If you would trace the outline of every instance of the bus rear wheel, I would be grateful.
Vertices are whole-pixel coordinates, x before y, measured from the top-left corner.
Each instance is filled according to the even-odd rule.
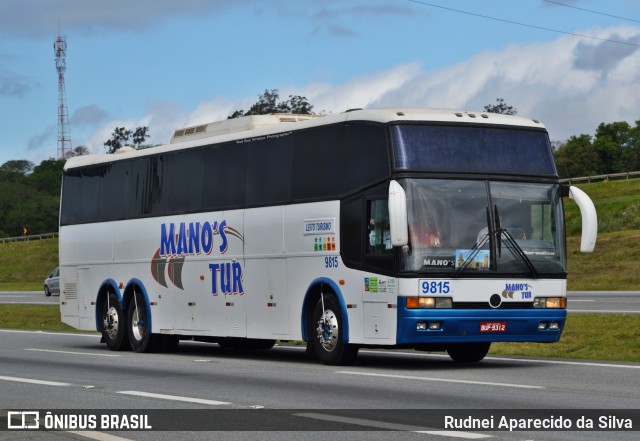
[[[452,344],[447,347],[447,351],[450,357],[456,362],[465,363],[469,363],[481,361],[487,354],[490,348],[491,342],[482,342],[480,343],[468,343]]]
[[[324,295],[324,305],[322,298],[318,300],[313,313],[309,336],[312,339],[314,351],[319,360],[328,365],[345,365],[351,363],[357,355],[359,347],[344,342],[343,333],[343,322],[340,306],[334,295]]]
[[[127,326],[129,340],[132,348],[136,352],[142,353],[147,352],[158,352],[162,347],[162,335],[151,334],[149,324],[149,318],[146,303],[143,294],[135,293],[129,302]]]
[[[128,337],[125,324],[126,322],[125,317],[119,302],[118,296],[114,293],[107,293],[103,301],[101,312],[102,326],[102,339],[106,344],[108,348],[114,351],[120,351],[128,348]]]

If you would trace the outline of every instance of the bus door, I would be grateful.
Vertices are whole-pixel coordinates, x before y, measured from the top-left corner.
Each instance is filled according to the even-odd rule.
[[[363,290],[364,338],[385,339],[390,337],[390,329],[392,321],[392,316],[396,310],[387,307],[396,291],[396,284],[397,280],[393,277],[380,275],[393,269],[393,251],[390,234],[387,192],[386,187],[382,193],[365,197],[367,218],[367,245],[365,253],[365,264],[370,275],[364,279]]]

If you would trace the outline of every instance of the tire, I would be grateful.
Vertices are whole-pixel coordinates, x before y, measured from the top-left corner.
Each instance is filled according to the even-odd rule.
[[[448,354],[455,362],[464,363],[471,363],[481,361],[487,354],[490,348],[491,342],[483,342],[481,343],[467,343],[448,345],[447,350]]]
[[[107,293],[107,295],[103,300],[101,312],[102,330],[102,339],[106,344],[108,348],[114,351],[124,350],[129,348],[128,336],[126,330],[126,320],[125,315],[120,305],[118,297],[115,293]]]
[[[48,287],[45,284],[44,289],[44,293],[46,297],[52,296],[51,295],[51,293]]]
[[[314,309],[309,331],[309,337],[313,344],[314,351],[318,359],[325,364],[330,365],[345,365],[351,363],[357,355],[359,347],[344,342],[343,333],[343,328],[344,324],[339,303],[334,295],[329,294],[324,296],[324,312],[322,299],[319,299]]]
[[[146,301],[143,295],[135,292],[129,303],[127,321],[127,325],[128,336],[131,347],[134,351],[139,353],[158,352],[162,349],[163,343],[163,336],[158,334],[151,334],[149,326],[149,319]]]

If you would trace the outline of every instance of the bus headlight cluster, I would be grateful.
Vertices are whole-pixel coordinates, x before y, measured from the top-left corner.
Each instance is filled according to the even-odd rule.
[[[406,302],[406,309],[422,309],[445,308],[452,308],[452,298],[446,297],[407,297]]]
[[[534,299],[533,306],[535,308],[560,309],[566,309],[566,297],[538,297]]]

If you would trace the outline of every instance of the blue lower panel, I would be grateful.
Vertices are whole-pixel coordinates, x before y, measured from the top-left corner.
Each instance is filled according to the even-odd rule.
[[[405,309],[404,298],[400,297],[398,301],[398,317],[397,344],[455,343],[472,342],[554,342],[558,341],[563,330],[566,318],[566,309],[512,309],[508,310],[492,309],[477,310],[461,309]],[[506,329],[502,332],[480,332],[481,322],[506,322]],[[417,330],[417,322],[440,322],[441,330]],[[539,322],[559,322],[559,330],[538,330]]]

